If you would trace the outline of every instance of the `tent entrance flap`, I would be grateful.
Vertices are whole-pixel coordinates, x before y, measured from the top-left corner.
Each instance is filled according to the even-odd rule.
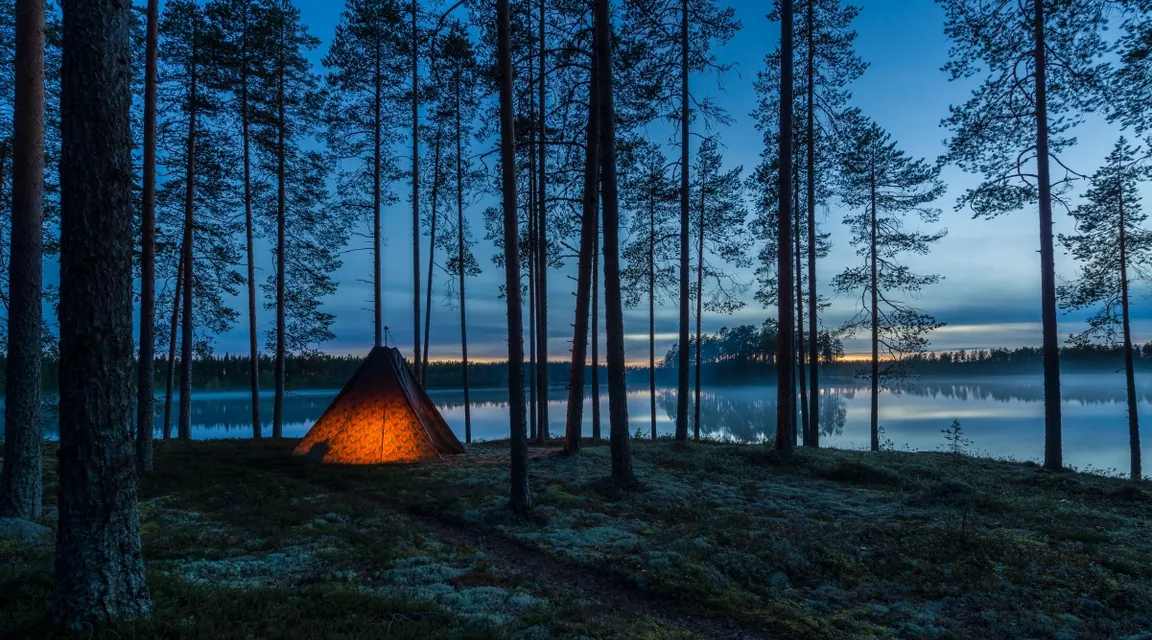
[[[426,393],[413,376],[398,350],[393,347],[374,347],[348,382],[294,450],[293,454],[326,463],[351,464],[370,464],[412,462],[439,459],[442,455],[464,454],[464,449]]]

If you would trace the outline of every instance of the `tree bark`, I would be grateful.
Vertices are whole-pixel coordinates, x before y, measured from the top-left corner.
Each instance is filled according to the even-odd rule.
[[[442,125],[437,124],[437,136],[434,147],[434,164],[432,194],[429,255],[428,266],[428,277],[426,287],[424,330],[423,359],[420,365],[420,377],[422,384],[427,385],[427,371],[429,363],[429,349],[430,327],[436,244],[436,235],[438,216],[439,185],[441,177],[441,147],[443,135]]]
[[[1130,476],[1132,480],[1142,480],[1141,454],[1137,398],[1135,386],[1133,349],[1131,336],[1129,294],[1127,267],[1127,242],[1123,183],[1121,178],[1118,188],[1119,198],[1119,250],[1122,318],[1125,359],[1126,391],[1130,444]]]
[[[879,302],[878,283],[877,237],[877,190],[875,170],[874,167],[871,179],[871,211],[869,248],[871,305],[871,363],[870,418],[870,447],[872,451],[880,451],[878,416],[879,369],[879,317],[878,306]]]
[[[163,431],[163,440],[170,440],[172,435],[171,422],[171,415],[176,366],[176,342],[178,333],[184,272],[184,251],[181,245],[178,265],[170,327],[168,359]]]
[[[523,346],[523,323],[520,294],[520,266],[518,240],[518,230],[512,60],[510,37],[510,17],[509,0],[497,0],[497,46],[501,134],[501,169],[506,296],[508,329],[509,403],[510,427],[510,507],[515,514],[526,514],[532,510],[532,498],[529,490],[527,464],[527,450],[524,433],[526,413],[524,393]]]
[[[651,440],[657,440],[657,415],[655,368],[655,259],[654,253],[655,247],[655,201],[655,196],[650,196],[649,200],[648,259],[648,292],[649,314],[649,378],[651,430]]]
[[[381,48],[382,44],[378,41],[375,48],[374,63],[375,76],[374,91],[373,170],[373,219],[374,273],[373,286],[374,310],[374,346],[383,346],[383,310],[381,289],[382,285],[382,227],[381,223],[382,213],[382,168],[383,160],[382,138],[383,118],[382,53]]]
[[[457,219],[457,255],[459,266],[459,284],[462,361],[462,376],[464,400],[465,442],[471,444],[470,403],[470,392],[468,362],[465,283],[466,277],[465,231],[463,195],[463,174],[461,108],[461,73],[458,65],[455,74],[456,179]]]
[[[130,3],[110,0],[64,0],[61,116],[61,173],[60,332],[59,388],[60,392],[59,506],[52,615],[57,624],[73,630],[105,627],[117,619],[143,616],[151,610],[139,535],[132,424],[133,332],[133,232],[130,109]]]
[[[810,430],[805,355],[804,312],[804,296],[801,241],[800,237],[801,223],[801,211],[799,205],[799,180],[797,180],[794,198],[794,211],[796,218],[796,223],[794,231],[795,245],[795,292],[797,327],[796,340],[796,359],[799,388],[799,405],[801,417],[801,436],[804,447],[809,445]]]
[[[536,333],[537,315],[536,311],[537,263],[536,241],[537,233],[537,218],[535,214],[535,154],[529,154],[527,223],[528,227],[528,248],[527,252],[528,270],[528,287],[529,363],[527,372],[529,392],[528,416],[530,441],[542,443],[538,438],[537,420],[538,416],[538,386],[536,348],[537,344]]]
[[[286,151],[285,72],[285,43],[286,35],[283,15],[280,17],[279,54],[277,62],[278,85],[277,90],[277,194],[276,309],[275,382],[272,435],[275,440],[281,438],[283,429],[283,405],[286,388],[286,281]]]
[[[792,196],[791,192],[792,180],[793,60],[793,0],[781,0],[782,33],[781,38],[781,87],[779,135],[779,178],[780,210],[778,216],[778,339],[776,364],[777,374],[777,420],[776,449],[790,452],[794,445],[794,409],[795,395],[793,375],[793,331],[794,323],[791,300],[793,288],[791,246]]]
[[[594,46],[589,81],[589,112],[586,132],[580,246],[577,271],[576,301],[572,358],[570,374],[565,436],[565,453],[571,456],[579,452],[582,429],[585,374],[589,334],[589,310],[592,292],[593,267],[597,230],[597,182],[598,174],[597,141],[598,133],[597,78]]]
[[[11,237],[9,273],[8,346],[5,386],[5,452],[0,485],[0,515],[28,519],[40,517],[42,506],[43,437],[40,412],[42,296],[43,193],[45,76],[44,69],[45,7],[43,0],[17,0],[15,7],[15,84],[14,91]]]
[[[420,300],[420,265],[419,176],[419,77],[418,16],[419,6],[417,0],[411,0],[411,50],[412,128],[412,214],[413,236],[414,319],[414,351],[412,363],[417,367],[421,361]]]
[[[199,64],[197,47],[199,35],[194,28],[190,75],[190,104],[187,147],[184,223],[183,234],[183,295],[181,341],[181,390],[179,402],[179,415],[177,428],[179,440],[191,439],[191,386],[193,333],[194,251],[194,225],[196,164],[195,160],[198,110],[198,86]]]
[[[254,221],[252,205],[250,138],[248,44],[250,9],[245,6],[245,21],[241,57],[242,71],[241,85],[243,94],[241,98],[241,116],[244,175],[245,226],[247,261],[247,291],[250,369],[250,388],[251,394],[253,438],[258,439],[262,438],[262,425],[260,417],[259,358],[256,310],[255,258],[254,243]]]
[[[539,27],[538,118],[539,138],[537,147],[538,159],[537,201],[539,214],[537,247],[539,258],[537,262],[538,279],[537,302],[538,325],[537,338],[537,384],[541,397],[537,409],[538,434],[541,442],[550,437],[548,401],[548,282],[547,234],[548,228],[546,192],[546,139],[547,135],[546,118],[546,54],[545,0],[539,0]]]
[[[681,172],[680,199],[681,205],[680,236],[680,254],[679,329],[677,412],[675,434],[676,441],[683,442],[687,440],[688,423],[689,365],[689,329],[690,325],[689,310],[690,299],[689,282],[690,277],[689,250],[690,237],[689,176],[689,87],[688,0],[681,0],[681,109],[680,120]]]
[[[155,253],[156,135],[158,8],[158,0],[148,0],[147,10],[144,114],[142,209],[141,214],[141,273],[140,332],[137,385],[136,437],[136,462],[138,475],[149,474],[153,468],[153,441],[155,410]]]
[[[616,139],[612,69],[611,25],[607,0],[595,0],[594,6],[597,41],[600,98],[599,102],[601,125],[599,130],[602,154],[601,181],[603,192],[605,311],[606,315],[607,362],[609,381],[610,440],[613,481],[622,484],[635,483],[630,452],[623,320],[620,271],[618,194],[616,167]]]
[[[1052,205],[1047,114],[1046,45],[1044,30],[1044,0],[1033,0],[1034,15],[1035,100],[1037,119],[1037,167],[1039,202],[1043,353],[1045,424],[1045,469],[1063,469],[1059,366],[1059,352],[1054,258]]]
[[[809,333],[808,343],[810,387],[809,406],[809,426],[810,432],[806,446],[819,447],[819,385],[818,308],[816,263],[817,239],[816,229],[815,150],[815,127],[814,114],[815,110],[814,85],[815,67],[814,2],[807,2],[808,65],[807,72],[807,113],[806,132],[808,153],[806,178],[807,196],[808,277]]]

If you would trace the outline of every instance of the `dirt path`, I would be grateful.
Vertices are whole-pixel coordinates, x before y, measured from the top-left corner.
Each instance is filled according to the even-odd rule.
[[[689,605],[669,602],[656,595],[639,591],[617,579],[592,570],[568,565],[545,553],[523,545],[507,538],[500,532],[482,525],[458,523],[401,504],[382,496],[349,488],[340,483],[326,482],[313,478],[299,478],[326,492],[339,493],[348,498],[399,514],[417,522],[438,538],[481,551],[490,558],[497,559],[502,570],[527,582],[535,582],[561,588],[580,599],[595,602],[600,609],[621,616],[643,616],[692,633],[701,637],[728,640],[767,640],[776,636],[764,630],[746,628],[733,619]]]

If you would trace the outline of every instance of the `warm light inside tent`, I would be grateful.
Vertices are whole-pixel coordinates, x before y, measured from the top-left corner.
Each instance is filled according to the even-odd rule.
[[[400,463],[438,459],[443,454],[464,453],[463,448],[394,348],[378,347],[372,351],[353,377],[293,452],[325,463],[360,464]]]

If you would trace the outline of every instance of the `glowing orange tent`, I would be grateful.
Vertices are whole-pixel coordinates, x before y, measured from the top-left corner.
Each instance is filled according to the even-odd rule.
[[[396,348],[376,346],[371,351],[352,377],[292,453],[325,463],[368,464],[412,462],[440,459],[442,455],[463,454],[464,449],[411,371]]]

